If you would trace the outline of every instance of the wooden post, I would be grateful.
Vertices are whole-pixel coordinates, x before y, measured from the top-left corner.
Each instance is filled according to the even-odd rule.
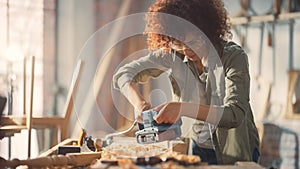
[[[26,56],[24,56],[23,63],[23,79],[24,77],[23,82],[23,114],[25,117],[26,113],[26,63],[27,59],[26,61]]]
[[[30,89],[31,87],[30,99],[29,114],[27,116],[27,120],[26,124],[28,131],[28,158],[30,158],[31,154],[31,137],[32,121],[32,113],[33,99],[34,83],[34,74],[35,60],[35,56],[32,56],[31,65],[31,85]]]

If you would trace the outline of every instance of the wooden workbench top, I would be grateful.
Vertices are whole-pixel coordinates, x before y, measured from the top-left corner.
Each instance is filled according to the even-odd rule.
[[[170,169],[174,168],[173,169],[211,169],[263,169],[263,167],[262,167],[256,163],[252,162],[238,162],[234,165],[201,165],[203,164],[192,166],[185,166],[173,164],[166,164],[168,163],[152,166],[127,166],[128,168],[141,169],[166,169],[166,168]],[[92,165],[87,167],[89,169],[93,169],[95,168],[100,169],[104,168],[109,169],[120,169],[125,168],[127,167],[113,166],[108,166],[102,165],[104,166],[96,165]]]

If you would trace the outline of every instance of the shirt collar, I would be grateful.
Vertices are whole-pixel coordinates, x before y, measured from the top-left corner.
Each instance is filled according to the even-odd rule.
[[[183,62],[186,63],[189,61],[188,57],[186,56],[184,56]]]

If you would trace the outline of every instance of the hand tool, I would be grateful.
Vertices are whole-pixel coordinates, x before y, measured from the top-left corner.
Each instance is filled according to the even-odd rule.
[[[166,140],[170,140],[175,139],[181,136],[181,129],[180,127],[182,123],[181,119],[180,119],[173,124],[169,123],[164,123],[158,124],[153,117],[158,114],[152,110],[149,110],[142,112],[142,117],[144,124],[144,129],[139,130],[135,133],[136,137],[138,143],[153,143]]]

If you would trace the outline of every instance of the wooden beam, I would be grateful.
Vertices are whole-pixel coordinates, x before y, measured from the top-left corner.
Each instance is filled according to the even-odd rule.
[[[32,56],[31,63],[31,77],[30,96],[29,113],[27,115],[26,121],[27,120],[26,124],[28,131],[28,158],[30,158],[31,154],[31,138],[32,122],[33,106],[33,99],[34,87],[35,71],[35,56]]]
[[[47,157],[39,157],[32,159],[22,160],[16,159],[9,161],[11,160],[6,160],[2,158],[0,158],[0,167],[3,168],[7,168],[5,167],[11,168],[15,168],[18,166],[22,165],[26,165],[30,168],[45,168],[49,166],[53,167],[54,166],[58,167],[67,166],[77,167],[81,166],[85,166],[89,165],[93,161],[100,158],[102,153],[98,152],[87,152],[85,153],[70,153],[66,155],[55,155]]]
[[[39,157],[45,157],[57,154],[58,150],[59,147],[62,146],[78,144],[77,141],[79,140],[75,139],[67,139],[63,141],[51,148],[45,152],[39,155]]]
[[[258,16],[240,17],[234,17],[230,18],[230,21],[232,25],[239,25],[252,23],[256,23],[269,22],[280,21],[294,19],[300,19],[300,12],[295,12],[291,13],[284,13],[277,15],[279,16],[273,15],[264,15]]]

